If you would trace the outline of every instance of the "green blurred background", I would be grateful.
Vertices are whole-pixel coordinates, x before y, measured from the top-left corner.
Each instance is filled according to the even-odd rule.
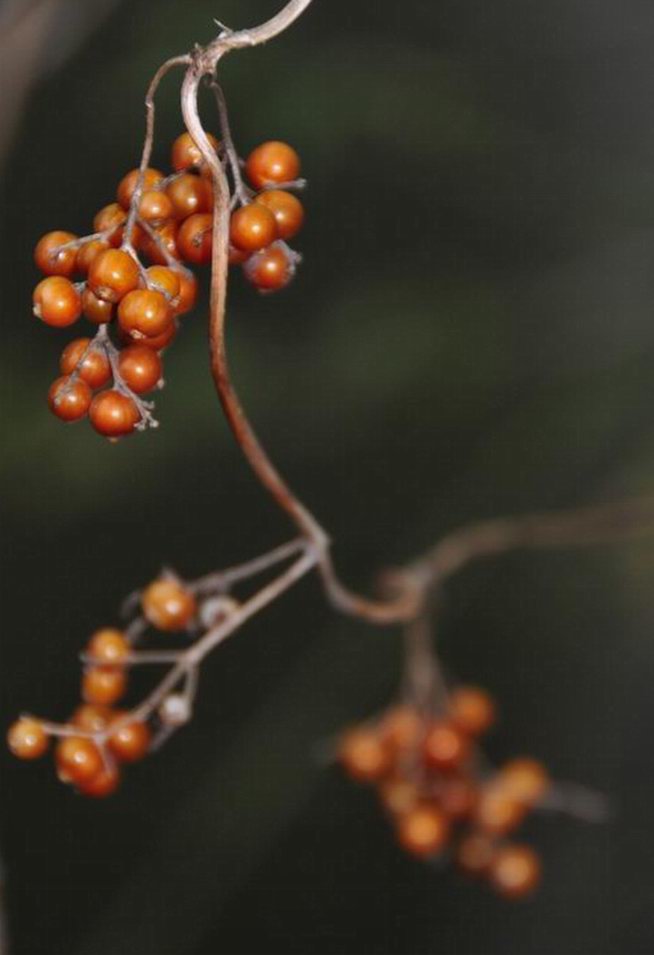
[[[654,322],[654,135],[652,131],[654,6],[641,0],[407,0],[406,4],[317,0],[302,21],[272,45],[225,60],[222,75],[241,152],[268,138],[285,138],[300,150],[308,180],[306,229],[296,244],[306,258],[294,285],[282,295],[259,298],[235,275],[230,292],[230,343],[236,378],[253,418],[280,465],[333,535],[337,562],[347,580],[365,588],[379,565],[406,560],[460,521],[620,497],[654,488]],[[196,720],[160,753],[129,773],[121,793],[106,803],[83,802],[55,781],[51,765],[25,767],[0,754],[5,895],[13,953],[97,955],[419,955],[423,953],[646,953],[654,942],[654,762],[651,755],[654,546],[645,543],[586,552],[512,557],[474,567],[451,584],[440,635],[441,652],[451,672],[489,687],[501,700],[503,719],[488,748],[493,759],[527,751],[545,760],[556,777],[583,782],[612,795],[615,819],[600,828],[552,816],[528,823],[527,834],[544,853],[545,884],[535,900],[510,908],[481,889],[401,856],[371,797],[319,762],[320,744],[343,725],[380,707],[395,689],[400,659],[398,635],[337,618],[324,607],[316,581],[306,581],[214,655],[203,671]],[[168,563],[188,577],[247,558],[289,537],[289,530],[240,459],[219,412],[207,368],[205,302],[165,358],[167,387],[157,401],[162,428],[112,447],[83,426],[66,428],[50,417],[44,398],[67,334],[41,327],[30,315],[33,242],[48,229],[83,231],[139,156],[145,86],[159,62],[213,36],[212,16],[237,27],[258,22],[278,9],[274,0],[140,0],[94,3],[63,2],[32,61],[16,56],[15,89],[6,64],[16,45],[5,27],[3,98],[19,115],[6,147],[2,181],[0,386],[2,390],[2,725],[22,709],[63,719],[78,693],[77,651],[95,626],[116,621],[120,600]],[[167,163],[168,144],[181,131],[175,79],[161,88],[155,165]]]

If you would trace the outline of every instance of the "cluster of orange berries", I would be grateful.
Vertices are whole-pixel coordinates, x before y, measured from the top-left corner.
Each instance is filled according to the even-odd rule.
[[[494,723],[496,710],[493,700],[479,687],[461,686],[451,692],[444,715],[436,717],[426,716],[410,705],[398,705],[371,722],[353,728],[343,735],[338,750],[339,762],[347,774],[358,781],[376,785],[383,808],[392,821],[399,844],[408,853],[424,860],[450,852],[459,870],[471,877],[486,879],[499,894],[512,900],[522,897],[534,890],[540,881],[540,858],[528,844],[506,841],[545,794],[549,785],[548,773],[538,761],[528,758],[513,759],[490,775],[482,772],[476,741]]]
[[[152,718],[132,718],[129,711],[114,708],[127,691],[127,673],[132,647],[127,632],[105,627],[92,635],[84,654],[85,665],[81,689],[82,702],[73,712],[62,733],[35,717],[22,716],[10,728],[7,735],[9,749],[21,760],[35,760],[48,750],[51,736],[58,736],[54,755],[57,774],[62,782],[72,784],[80,794],[101,799],[115,792],[120,782],[120,765],[138,762],[148,753],[152,742]],[[172,578],[161,578],[150,584],[141,594],[141,605],[145,621],[163,632],[184,631],[194,620],[197,610],[195,597],[184,585]],[[161,726],[179,725],[187,719],[184,697],[171,692],[160,704],[155,718]]]
[[[100,210],[93,220],[94,234],[81,238],[63,230],[49,232],[38,241],[34,254],[36,265],[46,276],[33,291],[33,313],[45,323],[58,328],[71,326],[82,316],[99,328],[95,338],[77,337],[62,351],[59,376],[51,386],[48,399],[53,414],[68,423],[88,416],[95,431],[114,439],[156,423],[149,413],[151,405],[138,397],[152,391],[162,380],[161,353],[177,335],[178,318],[192,310],[198,294],[197,278],[184,264],[201,265],[210,262],[212,253],[213,191],[208,168],[189,133],[184,133],[173,143],[171,161],[174,172],[168,176],[154,168],[145,168],[138,207],[130,220],[130,212],[140,175],[138,169],[128,172],[118,185],[115,201]],[[282,142],[266,142],[255,149],[248,158],[244,169],[257,194],[241,184],[242,205],[231,214],[230,263],[240,263],[248,280],[262,292],[283,288],[293,276],[298,256],[284,242],[301,228],[304,208],[293,194],[275,185],[296,181],[300,166],[296,151]],[[104,331],[113,323],[121,345],[117,349]],[[210,135],[211,146],[220,154],[220,142]],[[138,257],[140,253],[153,263],[147,268]]]

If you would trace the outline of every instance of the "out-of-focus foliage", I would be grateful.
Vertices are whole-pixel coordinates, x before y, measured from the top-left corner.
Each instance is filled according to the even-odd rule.
[[[229,321],[233,367],[248,408],[284,471],[330,530],[344,575],[364,587],[376,567],[409,558],[458,521],[623,495],[654,487],[654,383],[652,126],[654,9],[635,0],[376,3],[315,0],[314,9],[276,44],[226,60],[222,76],[242,152],[266,138],[286,138],[300,149],[309,181],[307,228],[298,244],[306,258],[294,287],[278,297],[258,298],[234,276]],[[475,568],[453,583],[439,640],[448,667],[498,693],[505,714],[490,755],[534,751],[562,778],[576,778],[614,794],[617,818],[599,830],[548,817],[533,826],[545,859],[545,885],[537,901],[513,910],[446,875],[401,858],[367,793],[354,792],[315,758],[321,743],[344,723],[382,704],[394,687],[399,657],[397,637],[332,617],[314,584],[305,584],[217,653],[204,672],[196,722],[135,774],[113,802],[88,805],[53,783],[48,767],[18,767],[2,756],[2,831],[14,952],[101,955],[353,953],[634,953],[646,950],[653,931],[651,697],[654,545],[596,551],[511,559]],[[83,427],[64,428],[49,415],[43,399],[65,337],[30,318],[33,242],[50,227],[82,231],[139,155],[144,87],[159,61],[211,36],[213,15],[235,26],[256,22],[277,8],[273,0],[133,0],[119,8],[84,48],[37,89],[27,107],[2,183],[2,446],[3,568],[2,709],[5,722],[21,708],[64,717],[77,692],[76,652],[93,626],[112,621],[121,598],[168,562],[189,576],[254,555],[290,533],[241,462],[222,421],[207,370],[204,307],[189,319],[166,361],[167,388],[158,399],[162,429],[111,447]],[[176,84],[169,78],[160,90],[158,163],[180,128]]]

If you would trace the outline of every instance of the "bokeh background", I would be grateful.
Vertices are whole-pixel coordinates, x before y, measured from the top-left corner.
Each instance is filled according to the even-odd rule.
[[[284,295],[259,298],[235,275],[230,294],[230,343],[236,377],[252,416],[284,471],[333,534],[337,561],[347,581],[365,588],[379,565],[406,560],[460,521],[624,496],[654,489],[654,126],[654,6],[642,0],[412,0],[371,4],[316,0],[309,14],[274,45],[228,58],[222,74],[241,151],[267,138],[285,138],[300,149],[309,181],[307,226],[297,244],[306,257],[296,282]],[[317,583],[308,580],[221,649],[204,668],[196,720],[158,755],[132,771],[119,795],[103,804],[81,801],[55,781],[51,765],[23,766],[0,754],[4,897],[14,955],[294,955],[397,955],[429,953],[645,953],[654,944],[654,758],[650,742],[654,707],[654,543],[508,558],[473,567],[450,585],[439,641],[448,669],[497,693],[504,717],[488,748],[493,759],[528,751],[545,760],[557,778],[578,780],[611,795],[615,818],[599,827],[550,816],[530,822],[526,832],[543,853],[546,879],[536,900],[511,907],[446,871],[432,870],[401,855],[370,794],[349,784],[319,759],[322,744],[339,728],[381,706],[395,690],[401,656],[398,635],[337,618],[323,605]],[[213,35],[212,16],[242,27],[274,13],[277,0],[110,0],[5,2],[0,8],[2,78],[1,289],[2,725],[22,709],[64,718],[78,695],[77,651],[94,627],[116,621],[120,600],[168,563],[188,577],[247,558],[288,537],[289,531],[240,459],[219,412],[207,368],[205,306],[188,319],[166,362],[167,388],[157,400],[162,428],[111,447],[83,426],[65,428],[51,417],[43,400],[67,334],[40,327],[30,315],[33,243],[49,228],[83,231],[139,156],[145,84],[161,60]],[[181,129],[175,80],[167,79],[159,96],[157,166]]]

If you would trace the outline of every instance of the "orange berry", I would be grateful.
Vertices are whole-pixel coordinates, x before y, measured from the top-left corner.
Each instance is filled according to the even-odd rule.
[[[116,195],[117,201],[124,210],[128,210],[134,193],[139,175],[139,169],[133,169],[125,175],[119,184]],[[143,181],[143,193],[155,189],[164,178],[163,173],[158,170],[151,168],[146,168]]]
[[[293,194],[283,190],[270,189],[258,194],[255,201],[265,206],[273,213],[276,223],[278,237],[285,240],[291,238],[299,232],[304,220],[304,210],[301,202]]]
[[[165,266],[157,265],[153,265],[146,270],[148,282],[155,290],[161,292],[172,305],[176,306],[181,289],[180,272]]]
[[[384,780],[380,783],[379,792],[380,801],[385,809],[393,815],[399,815],[410,811],[418,803],[420,794],[417,785],[411,780],[400,777],[396,777]]]
[[[156,351],[150,347],[142,344],[135,344],[127,347],[119,353],[119,371],[127,386],[136,394],[141,394],[152,390],[157,384],[161,378],[162,372],[162,363]]]
[[[128,293],[137,288],[140,276],[138,265],[128,252],[118,249],[109,249],[99,254],[93,261],[89,269],[88,280],[88,285],[98,298],[111,302],[118,302]]]
[[[530,846],[518,844],[509,844],[499,848],[490,863],[489,870],[489,877],[492,887],[501,895],[510,900],[521,898],[533,892],[540,882],[541,872],[541,864],[538,856]]]
[[[289,284],[295,273],[295,265],[284,245],[276,241],[267,248],[250,256],[243,266],[243,272],[247,280],[262,292],[271,292],[283,288]]]
[[[381,726],[381,731],[388,745],[397,751],[404,751],[417,745],[423,735],[424,725],[422,717],[414,707],[407,705],[398,705],[386,712],[382,719]]]
[[[52,412],[62,421],[69,422],[78,420],[87,414],[92,400],[92,391],[88,384],[79,378],[71,382],[69,376],[62,376],[54,381],[48,392],[48,404]]]
[[[122,330],[131,338],[138,339],[157,336],[164,332],[172,321],[173,316],[170,304],[162,293],[154,290],[146,289],[137,289],[128,293],[121,301],[118,308],[118,322]]]
[[[255,148],[248,157],[245,166],[246,174],[250,182],[257,190],[267,185],[285,183],[297,179],[300,171],[300,160],[296,151],[286,143],[275,141],[268,141]]]
[[[123,632],[113,628],[103,628],[93,634],[86,649],[87,655],[98,665],[105,665],[120,664],[130,653],[131,647]]]
[[[115,306],[110,302],[99,298],[87,286],[82,293],[81,299],[83,312],[85,317],[94,324],[103,324],[112,321],[115,313]]]
[[[123,762],[137,762],[147,754],[151,739],[151,733],[146,723],[139,721],[135,721],[124,725],[110,735],[108,742],[109,748],[115,757]],[[117,716],[118,720],[127,714],[118,712]]]
[[[66,327],[74,323],[81,315],[82,307],[80,294],[70,280],[61,276],[50,276],[38,283],[33,294],[33,310],[35,315],[45,323],[53,327]]]
[[[111,246],[117,247],[121,244],[123,236],[123,227],[127,217],[125,210],[117,203],[111,203],[100,210],[95,216],[93,222],[94,232],[108,232],[108,241]]]
[[[233,246],[247,252],[253,252],[261,250],[271,244],[277,237],[277,227],[275,217],[272,212],[260,203],[251,203],[238,209],[232,214],[230,224],[230,240]]]
[[[492,697],[483,689],[472,686],[459,686],[451,692],[448,702],[448,715],[451,721],[462,731],[472,736],[477,736],[487,731],[494,724],[496,717],[496,709]]]
[[[166,191],[172,203],[173,215],[178,219],[184,219],[193,214],[210,212],[212,207],[212,193],[211,184],[205,179],[197,175],[187,174],[174,179],[168,186]]]
[[[466,736],[450,723],[443,721],[438,721],[431,724],[427,731],[424,739],[423,750],[424,760],[427,766],[442,772],[448,772],[457,769],[466,762],[470,754],[470,745]]]
[[[448,817],[455,821],[460,821],[469,817],[475,809],[479,796],[477,788],[470,778],[463,776],[453,776],[443,780],[438,790],[438,804]]]
[[[141,602],[144,614],[150,623],[158,629],[164,631],[175,631],[185,629],[195,615],[196,609],[196,602],[193,594],[180,583],[174,579],[162,578],[151,583],[143,592],[141,596]]]
[[[474,824],[488,834],[494,836],[503,836],[516,829],[522,822],[526,814],[526,808],[524,804],[515,798],[500,785],[493,781],[482,789],[474,813]]]
[[[463,837],[456,848],[455,859],[458,868],[465,874],[471,877],[478,878],[486,874],[495,855],[496,849],[492,840],[483,834],[473,832]]]
[[[196,264],[206,264],[211,260],[212,248],[212,238],[213,218],[210,214],[199,213],[190,216],[182,223],[177,234],[177,244],[179,252],[183,259]]]
[[[113,438],[121,437],[129,434],[134,430],[140,419],[140,413],[134,401],[126,395],[116,390],[108,390],[98,394],[94,397],[89,410],[89,415],[92,426],[100,434],[106,437]]]
[[[77,239],[74,234],[66,231],[57,230],[48,233],[41,238],[34,249],[34,257],[37,267],[47,275],[69,276],[74,273],[76,266],[77,248],[62,249],[61,247]]]
[[[91,338],[80,338],[72,341],[68,344],[62,353],[60,361],[60,370],[63,375],[71,375],[77,368],[79,378],[87,383],[93,389],[99,388],[106,384],[111,377],[111,367],[105,351],[100,347],[94,347],[87,351],[91,343]]]
[[[538,802],[547,790],[550,784],[548,773],[543,764],[534,759],[525,757],[512,760],[501,767],[498,782],[504,788],[516,799],[530,806]]]
[[[110,706],[123,696],[126,690],[127,682],[124,669],[115,667],[92,667],[85,670],[82,679],[82,697],[88,703]]]
[[[7,740],[9,748],[16,757],[25,760],[37,759],[45,753],[49,745],[49,738],[40,721],[29,717],[21,717],[8,729]]]
[[[144,220],[154,226],[161,225],[174,214],[174,207],[172,202],[166,192],[153,190],[150,190],[143,193],[139,206],[139,216]]]
[[[181,315],[186,314],[192,310],[196,304],[198,293],[198,282],[194,275],[186,269],[177,271],[180,282],[180,290],[177,304],[175,308],[176,315]]]
[[[78,792],[82,795],[92,798],[105,798],[114,793],[117,789],[120,783],[120,773],[117,767],[112,764],[103,764],[100,770],[94,775],[90,779],[79,781],[76,787]]]
[[[371,782],[381,778],[391,769],[391,755],[380,734],[376,729],[365,727],[355,727],[346,733],[341,740],[338,752],[338,758],[345,772],[353,778],[361,782]]]
[[[443,812],[435,805],[426,803],[420,804],[397,818],[397,837],[400,844],[407,852],[418,857],[424,858],[435,854],[444,848],[449,838],[449,827],[447,819]]]
[[[206,164],[205,163],[200,150],[188,132],[184,132],[173,143],[171,155],[171,165],[176,171],[180,171],[192,168],[198,168]],[[219,148],[219,142],[213,134],[208,133],[207,137],[214,150],[217,152]]]
[[[55,753],[55,758],[58,774],[62,782],[78,784],[87,782],[101,770],[103,765],[101,754],[93,741],[87,738],[71,736],[62,738],[57,745]]]
[[[176,259],[180,259],[180,252],[177,245],[178,227],[176,223],[172,221],[168,221],[162,226],[154,230],[159,243],[146,234],[141,244],[141,248],[150,260],[161,265],[167,265],[167,259],[159,246],[160,243],[168,254]]]
[[[82,245],[77,252],[76,265],[76,271],[86,274],[94,258],[101,252],[109,249],[109,242],[105,240],[97,239],[86,242]]]
[[[86,704],[80,704],[74,712],[69,722],[83,731],[91,733],[100,733],[107,727],[113,718],[113,711],[107,707],[88,703]]]

